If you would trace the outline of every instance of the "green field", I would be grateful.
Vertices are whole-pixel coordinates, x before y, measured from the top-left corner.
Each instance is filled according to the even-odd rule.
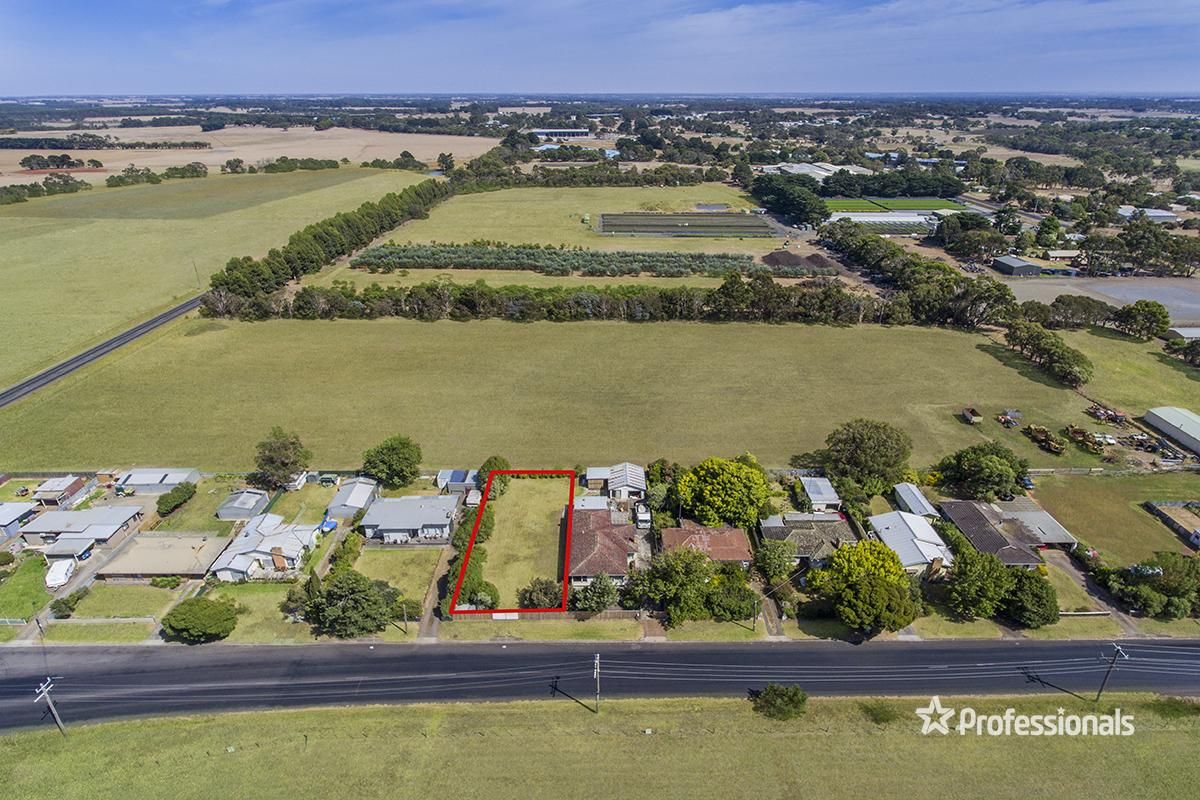
[[[1073,534],[1109,558],[1122,565],[1148,558],[1158,551],[1193,552],[1174,532],[1141,506],[1144,501],[1200,499],[1200,477],[1185,472],[1152,475],[1106,476],[1039,476],[1033,496]]]
[[[486,580],[496,585],[500,593],[500,608],[517,608],[517,591],[527,586],[533,578],[550,578],[558,582],[562,580],[561,549],[562,530],[561,519],[569,496],[569,481],[566,477],[550,479],[513,479],[503,496],[489,501],[495,513],[495,527],[491,536],[483,546],[488,554],[483,573]]]
[[[45,641],[57,644],[133,644],[144,641],[153,634],[155,627],[152,623],[126,622],[77,624],[77,623],[59,623],[46,625]]]
[[[1166,355],[1159,340],[1140,342],[1103,328],[1090,331],[1060,331],[1068,344],[1083,351],[1094,364],[1094,378],[1084,389],[1088,393],[1137,417],[1150,408],[1161,406],[1180,406],[1200,410],[1200,369],[1188,366],[1179,359]]]
[[[8,570],[0,583],[0,617],[16,619],[29,619],[51,600],[51,595],[46,591],[44,581],[47,568],[45,561],[40,555],[35,554],[25,558]]]
[[[699,203],[724,203],[736,210],[757,205],[741,192],[723,184],[709,183],[687,187],[571,188],[523,188],[456,196],[435,208],[427,219],[406,222],[388,238],[400,243],[409,242],[463,243],[481,239],[518,244],[560,244],[598,249],[699,251],[706,252],[742,252],[764,254],[778,248],[778,240],[772,237],[727,238],[639,237],[604,235],[595,232],[602,213],[650,211],[679,212],[692,210]]]
[[[9,344],[0,363],[0,388],[120,331],[208,285],[208,277],[235,255],[261,255],[307,223],[346,210],[423,179],[413,172],[347,169],[279,174],[220,176],[117,189],[96,188],[86,192],[44,198],[0,208],[0,340]]]
[[[155,529],[162,531],[211,533],[221,536],[229,535],[235,522],[217,519],[215,515],[218,508],[228,497],[230,492],[245,485],[245,481],[239,477],[211,477],[202,479],[197,486],[196,494],[182,506],[161,520]]]
[[[971,705],[980,714],[1002,714],[1009,706],[1024,714],[1122,712],[1133,717],[1137,732],[1127,737],[922,736],[914,709],[927,698],[813,698],[803,718],[782,724],[753,714],[746,699],[605,700],[598,715],[569,698],[521,703],[478,703],[323,709],[146,719],[72,726],[66,739],[49,726],[0,738],[0,778],[9,797],[62,800],[245,797],[261,800],[348,794],[357,799],[415,800],[458,793],[495,800],[523,800],[563,795],[586,800],[620,797],[680,800],[721,795],[742,798],[888,798],[920,794],[946,798],[1109,800],[1188,797],[1195,790],[1195,753],[1200,717],[1186,707],[1147,695],[1107,694],[1102,708],[1059,692],[1038,697],[942,699],[949,708]],[[563,688],[590,701],[587,679],[572,679]]]
[[[930,328],[737,325],[596,323],[422,322],[403,320],[247,323],[191,319],[169,327],[1,411],[0,462],[13,469],[102,467],[112,463],[183,463],[211,470],[250,469],[255,444],[276,424],[299,432],[317,463],[329,468],[359,466],[362,452],[396,431],[420,442],[427,467],[463,467],[500,451],[517,467],[566,468],[578,463],[647,462],[665,454],[681,462],[751,451],[767,465],[784,465],[790,455],[819,447],[832,427],[858,415],[888,420],[909,431],[914,441],[914,462],[921,466],[956,448],[1005,434],[996,422],[965,426],[956,415],[963,405],[993,403],[986,413],[1019,406],[1029,420],[1055,426],[1081,419],[1086,400],[1048,380],[981,335]],[[1087,454],[1055,458],[1036,449],[1027,438],[1014,433],[1004,440],[1039,464],[1062,465]],[[170,403],[147,404],[134,416],[124,411],[129,396],[172,398]],[[452,407],[455,419],[471,421],[469,437],[446,413]],[[88,419],[86,426],[63,426],[62,419]]]
[[[404,597],[422,602],[431,582],[436,567],[442,552],[442,548],[426,547],[413,547],[406,550],[374,548],[365,548],[355,563],[355,569],[372,579],[383,580],[400,590]]]
[[[882,206],[869,200],[858,198],[831,198],[823,200],[830,212],[851,212],[855,213],[868,212],[881,212],[885,210]]]
[[[172,590],[139,584],[109,584],[98,580],[90,589],[88,595],[79,603],[72,617],[81,618],[161,617],[180,595],[181,589]]]
[[[872,198],[870,201],[888,210],[927,210],[950,209],[962,209],[966,207],[955,201],[942,198],[930,197],[922,198]]]

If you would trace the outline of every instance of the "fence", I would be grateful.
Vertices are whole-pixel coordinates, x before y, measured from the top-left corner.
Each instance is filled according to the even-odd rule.
[[[23,626],[27,624],[27,620],[16,618],[0,618],[0,626]]]
[[[508,612],[492,614],[457,614],[453,615],[454,622],[489,621],[496,619],[508,620],[537,621],[570,620],[577,621],[600,620],[639,620],[647,616],[651,617],[656,616],[654,612],[634,610],[613,609],[600,612]]]

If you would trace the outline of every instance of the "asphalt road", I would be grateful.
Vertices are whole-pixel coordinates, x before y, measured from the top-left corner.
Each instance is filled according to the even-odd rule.
[[[571,696],[590,703],[594,695],[593,658],[600,653],[603,696],[743,695],[770,682],[796,683],[814,694],[861,695],[901,695],[1075,692],[1091,698],[1098,689],[1114,649],[1109,642],[956,641],[952,642],[880,642],[857,646],[834,642],[726,644],[545,644],[252,646],[26,647],[0,647],[0,729],[49,724],[43,704],[34,704],[34,690],[47,675],[56,677],[54,695],[66,723],[108,718],[303,706],[467,700],[548,699],[556,682],[560,699]],[[1136,640],[1120,643],[1130,658],[1119,660],[1108,688],[1200,695],[1200,641]]]
[[[123,346],[190,311],[199,307],[201,299],[198,295],[109,339],[0,392],[0,408],[10,404]]]

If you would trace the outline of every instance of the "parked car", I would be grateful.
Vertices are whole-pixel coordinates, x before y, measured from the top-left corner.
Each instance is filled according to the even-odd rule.
[[[1019,480],[1022,487],[1027,490],[1033,489],[1035,485],[1031,477],[1027,475],[1023,475]]]

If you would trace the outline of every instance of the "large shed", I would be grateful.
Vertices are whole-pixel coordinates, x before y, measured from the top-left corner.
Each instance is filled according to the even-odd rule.
[[[1146,413],[1144,419],[1147,424],[1193,453],[1200,456],[1200,416],[1187,409],[1176,407],[1155,407]]]
[[[270,495],[266,492],[258,489],[244,488],[232,492],[216,511],[216,518],[223,520],[247,520],[263,512],[266,508],[270,501]]]
[[[1011,255],[996,257],[992,263],[992,267],[1003,274],[1016,277],[1033,277],[1041,274],[1041,266],[1020,257]]]

